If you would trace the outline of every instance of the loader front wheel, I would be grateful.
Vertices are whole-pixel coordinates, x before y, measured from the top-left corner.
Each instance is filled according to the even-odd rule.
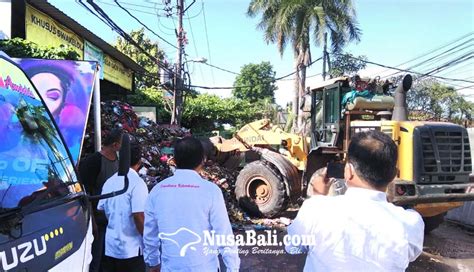
[[[238,202],[241,207],[253,215],[259,216],[272,217],[283,211],[286,206],[287,198],[285,191],[285,186],[283,182],[278,176],[272,168],[261,161],[256,161],[246,165],[240,172],[236,181],[235,193]]]

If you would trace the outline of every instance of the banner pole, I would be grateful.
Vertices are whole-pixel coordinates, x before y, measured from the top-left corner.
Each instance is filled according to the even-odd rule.
[[[101,125],[100,92],[100,70],[101,68],[99,64],[97,66],[97,72],[95,76],[95,79],[93,93],[93,103],[94,125],[94,133],[95,150],[96,152],[101,150]]]

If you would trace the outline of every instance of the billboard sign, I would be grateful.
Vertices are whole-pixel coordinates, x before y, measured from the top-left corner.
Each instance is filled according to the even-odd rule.
[[[26,23],[26,39],[43,46],[59,47],[62,45],[68,45],[78,53],[81,59],[83,59],[84,42],[82,38],[77,35],[72,31],[42,12],[26,4],[25,25]]]
[[[90,106],[91,102],[94,79],[97,63],[84,61],[54,60],[32,59],[14,59],[20,66],[32,81],[48,108],[56,122],[75,163],[77,163],[79,159]]]

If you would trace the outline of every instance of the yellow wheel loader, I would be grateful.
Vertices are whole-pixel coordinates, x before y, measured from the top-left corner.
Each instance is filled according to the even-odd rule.
[[[237,167],[240,162],[245,159],[245,165],[240,172],[235,185],[235,194],[241,206],[253,214],[273,217],[285,210],[290,202],[297,203],[305,197],[308,184],[315,171],[325,166],[330,162],[344,162],[351,137],[354,133],[369,130],[378,130],[390,135],[398,147],[399,158],[397,164],[399,171],[396,177],[387,190],[388,199],[397,205],[414,208],[425,218],[426,232],[436,228],[443,220],[444,214],[450,209],[460,206],[465,201],[474,200],[474,183],[471,176],[472,164],[468,135],[465,128],[455,124],[439,122],[413,122],[407,120],[406,93],[411,87],[412,79],[410,75],[406,75],[395,91],[394,97],[386,95],[376,95],[370,98],[356,97],[343,105],[343,100],[353,92],[349,84],[348,78],[342,77],[333,79],[313,88],[305,98],[304,111],[308,113],[309,133],[303,136],[284,132],[277,126],[272,125],[269,120],[260,120],[246,125],[239,130],[232,139],[212,138],[211,141],[215,148],[214,158],[228,167]]]

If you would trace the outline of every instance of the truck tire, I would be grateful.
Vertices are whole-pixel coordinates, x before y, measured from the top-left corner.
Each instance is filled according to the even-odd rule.
[[[444,217],[446,214],[447,213],[443,213],[430,217],[423,217],[423,220],[425,224],[425,234],[429,233],[435,229],[442,223],[444,222]]]
[[[285,186],[278,173],[267,164],[261,161],[254,161],[254,162],[247,164],[240,172],[237,178],[235,188],[235,194],[238,202],[241,207],[252,215],[269,217],[273,217],[284,210],[288,201],[285,191]]]

